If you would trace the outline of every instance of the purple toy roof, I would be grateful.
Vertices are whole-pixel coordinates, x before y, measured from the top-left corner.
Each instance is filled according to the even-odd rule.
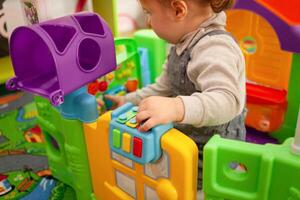
[[[278,36],[281,46],[282,49],[288,51],[294,52],[296,53],[300,53],[300,25],[297,26],[288,24],[269,10],[260,4],[253,0],[237,0],[234,8],[239,9],[243,9],[252,11],[262,16],[272,25]]]
[[[98,15],[94,13],[84,12],[72,15],[54,19],[30,26],[22,26],[15,29],[12,34],[10,40],[10,53],[16,77],[9,80],[6,84],[8,89],[21,89],[44,97],[49,99],[53,105],[60,105],[64,101],[64,96],[71,93],[84,86],[88,83],[112,71],[116,68],[116,60],[114,43],[114,39],[111,31],[105,21]]]

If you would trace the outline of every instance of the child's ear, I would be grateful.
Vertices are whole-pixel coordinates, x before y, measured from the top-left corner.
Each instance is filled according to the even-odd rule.
[[[188,8],[187,3],[183,0],[174,0],[171,2],[171,6],[176,19],[179,20],[183,20],[186,16],[188,12]]]

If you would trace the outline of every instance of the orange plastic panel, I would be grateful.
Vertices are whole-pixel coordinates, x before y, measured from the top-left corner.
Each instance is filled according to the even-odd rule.
[[[287,102],[286,99],[286,91],[282,90],[278,90],[265,87],[253,84],[247,83],[246,87],[247,89],[247,105],[248,111],[246,121],[247,125],[256,129],[260,131],[267,132],[272,132],[280,128],[283,122],[285,114]]]
[[[280,105],[263,105],[248,103],[247,105],[248,111],[246,121],[246,125],[250,127],[252,127],[260,131],[265,132],[273,132],[280,128],[283,122],[286,109],[286,107],[284,104]]]
[[[230,10],[227,12],[228,16],[228,30],[235,36],[241,47],[245,55],[247,79],[256,83],[273,88],[283,89],[287,90],[289,81],[292,57],[292,53],[283,51],[280,48],[280,44],[276,34],[272,27],[264,18],[249,11],[239,10]]]
[[[285,21],[289,24],[298,25],[300,24],[300,1],[298,0],[290,0],[286,1],[280,0],[257,0],[257,2],[261,4],[267,8]]]

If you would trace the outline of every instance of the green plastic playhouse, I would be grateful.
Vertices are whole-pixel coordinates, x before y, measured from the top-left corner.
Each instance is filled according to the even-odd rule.
[[[233,140],[223,139],[218,135],[214,136],[205,147],[204,152],[204,191],[206,195],[206,200],[294,200],[300,200],[300,112],[299,112],[296,135],[295,138],[290,138],[280,145],[268,144],[264,145],[252,144]]]

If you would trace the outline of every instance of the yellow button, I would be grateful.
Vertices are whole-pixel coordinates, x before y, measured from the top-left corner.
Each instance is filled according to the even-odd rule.
[[[132,123],[130,120],[126,122],[126,124],[127,126],[132,128],[136,128],[139,124],[135,122],[136,123]]]
[[[126,153],[130,153],[131,147],[131,135],[127,133],[124,133],[122,137],[124,138],[122,138],[123,140],[122,147],[123,151],[128,152]]]

